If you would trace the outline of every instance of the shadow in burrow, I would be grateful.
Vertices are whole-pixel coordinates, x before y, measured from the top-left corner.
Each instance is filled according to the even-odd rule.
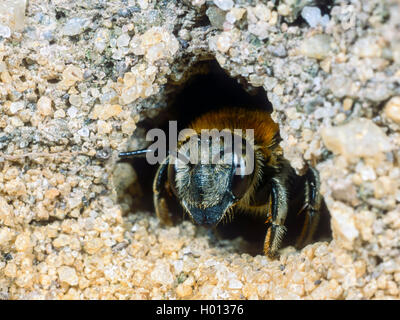
[[[178,126],[178,131],[187,127],[192,120],[204,113],[226,107],[241,107],[249,109],[262,109],[272,113],[273,109],[263,88],[254,88],[243,79],[234,79],[228,76],[215,60],[201,62],[193,67],[192,76],[182,84],[177,84],[170,81],[163,90],[167,103],[167,107],[161,110],[155,118],[145,118],[139,124],[131,140],[139,141],[138,148],[144,148],[153,143],[145,141],[146,131],[158,127],[168,134],[168,121],[176,119]],[[233,242],[237,244],[236,253],[247,253],[253,255],[262,254],[266,230],[265,218],[253,216],[244,212],[237,212],[233,220],[228,223],[219,224],[216,228],[210,229],[198,226],[196,230],[199,234],[209,236],[210,244],[223,247]],[[136,202],[132,211],[143,211],[154,212],[152,193],[152,184],[158,165],[151,165],[147,162],[145,157],[137,157],[132,159],[120,161],[131,163],[137,174],[137,180],[142,190],[140,202]],[[283,240],[282,247],[294,245],[303,225],[305,215],[298,215],[300,199],[292,199],[285,225],[288,231]],[[320,220],[313,238],[313,242],[320,241],[328,241],[332,240],[329,211],[323,201]],[[189,219],[175,199],[171,198],[168,202],[168,207],[173,214],[177,224]]]

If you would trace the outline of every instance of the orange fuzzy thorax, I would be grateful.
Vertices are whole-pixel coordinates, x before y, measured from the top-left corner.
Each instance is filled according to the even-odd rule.
[[[197,133],[201,133],[201,129],[216,129],[220,131],[224,129],[234,130],[235,129],[242,129],[244,134],[246,129],[254,129],[254,144],[260,146],[266,156],[271,153],[268,147],[274,144],[274,138],[280,127],[274,122],[268,112],[260,110],[249,110],[238,108],[232,108],[230,109],[224,109],[204,114],[191,123],[190,128],[194,129]]]

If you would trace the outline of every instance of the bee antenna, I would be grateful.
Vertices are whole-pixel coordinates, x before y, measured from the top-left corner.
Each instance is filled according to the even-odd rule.
[[[130,158],[140,156],[141,156],[149,152],[150,152],[154,151],[150,149],[142,149],[140,150],[130,151],[124,152],[120,152],[119,155],[120,158],[125,158],[123,159]]]

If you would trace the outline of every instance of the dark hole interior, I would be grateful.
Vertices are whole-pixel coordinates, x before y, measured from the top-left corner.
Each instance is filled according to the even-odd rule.
[[[201,114],[229,106],[262,109],[272,113],[272,107],[263,88],[254,88],[243,82],[243,86],[237,79],[230,78],[215,60],[206,62],[209,70],[206,74],[196,75],[192,77],[182,85],[168,84],[165,89],[168,94],[168,107],[163,110],[156,119],[147,119],[139,123],[134,135],[143,138],[148,130],[157,127],[168,133],[168,120],[177,120],[179,130],[186,128],[190,122]],[[267,227],[264,219],[244,213],[237,212],[233,220],[228,223],[220,223],[212,233],[203,227],[198,227],[199,232],[206,232],[210,234],[210,241],[222,246],[225,240],[230,240],[240,237],[246,240],[238,251],[256,255],[262,253],[264,240]],[[152,183],[157,169],[157,165],[152,166],[148,164],[145,158],[136,158],[123,161],[130,162],[138,174],[138,180],[143,190],[144,197],[139,205],[135,209],[154,212],[152,196]],[[286,224],[288,231],[284,239],[283,246],[292,245],[301,230],[302,223],[298,221],[304,219],[304,216],[299,219],[294,215],[288,215],[297,219],[288,218]],[[325,209],[322,213],[319,226],[314,237],[318,240],[328,240],[331,234],[329,214],[324,204]],[[175,200],[171,199],[168,205],[172,213],[176,212],[177,221],[188,218]],[[140,147],[147,148],[147,144]]]

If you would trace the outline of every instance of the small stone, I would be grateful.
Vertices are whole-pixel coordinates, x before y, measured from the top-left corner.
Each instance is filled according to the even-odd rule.
[[[344,111],[348,111],[351,110],[351,109],[353,105],[353,99],[349,98],[345,98],[343,101],[343,109]]]
[[[82,127],[81,129],[77,131],[78,134],[83,137],[89,137],[90,133],[90,132],[89,128],[85,127]]]
[[[241,20],[243,16],[246,11],[246,9],[242,8],[232,8],[226,15],[226,21],[232,24],[236,22],[237,21]]]
[[[229,10],[233,8],[234,4],[233,0],[214,0],[214,4],[221,9],[225,11]]]
[[[278,80],[276,78],[270,77],[266,77],[264,83],[264,88],[268,91],[266,92],[272,91],[277,84],[278,84]]]
[[[0,37],[7,38],[9,38],[11,35],[11,31],[9,27],[7,26],[1,25],[0,23]]]
[[[124,134],[131,135],[135,130],[137,126],[136,125],[138,121],[138,117],[134,117],[136,118],[130,118],[124,121],[121,126],[121,130]]]
[[[53,240],[53,246],[58,249],[64,247],[64,246],[68,246],[71,242],[71,237],[68,235],[64,234],[60,234],[57,238]]]
[[[213,7],[209,7],[206,11],[206,13],[209,19],[212,26],[218,29],[223,29],[223,25],[225,21],[225,15],[226,15],[225,11],[222,10],[217,7],[211,6]]]
[[[79,280],[75,269],[71,267],[66,266],[62,266],[57,269],[57,271],[60,282],[65,283],[69,285],[74,286],[78,284]]]
[[[206,0],[191,0],[192,4],[195,6],[199,6],[199,7],[205,4]]]
[[[54,114],[54,118],[56,118],[61,119],[59,118],[64,118],[66,115],[65,111],[63,109],[59,109],[55,111]]]
[[[279,4],[278,9],[277,9],[279,14],[282,16],[287,16],[291,13],[290,8],[288,5],[284,4]]]
[[[5,184],[4,189],[4,190],[8,195],[13,196],[23,196],[25,195],[27,190],[26,189],[25,183],[19,178],[16,179],[11,181]]]
[[[153,27],[147,31],[139,37],[140,43],[137,47],[137,54],[144,53],[146,59],[150,62],[154,62],[161,59],[165,58],[169,58],[173,57],[179,48],[179,43],[173,34],[161,27]],[[137,43],[134,40],[133,44]]]
[[[370,36],[371,37],[367,37],[359,39],[354,45],[354,54],[362,58],[377,58],[381,57],[382,53],[382,48],[381,46],[378,38]]]
[[[386,104],[384,108],[384,113],[387,118],[398,124],[400,124],[400,96],[394,96],[396,97],[392,97]]]
[[[287,56],[287,52],[285,46],[282,44],[280,44],[276,46],[269,45],[267,48],[268,51],[272,54],[277,57],[285,57]]]
[[[80,106],[82,103],[82,99],[80,95],[72,94],[71,94],[69,98],[69,103],[70,101],[71,105],[76,106]]]
[[[3,83],[11,83],[12,81],[12,79],[9,72],[6,70],[4,70],[1,74],[0,78]]]
[[[60,191],[58,189],[54,188],[52,188],[48,189],[45,193],[45,198],[52,200],[54,200],[59,194],[60,196]]]
[[[43,96],[38,100],[37,105],[37,109],[40,115],[45,116],[51,116],[53,112],[52,105],[52,101],[49,97],[45,96]]]
[[[62,75],[63,79],[61,83],[67,87],[71,87],[71,86],[75,85],[76,82],[84,80],[83,79],[83,71],[78,67],[71,65],[69,65],[64,71]]]
[[[253,12],[260,21],[267,22],[271,19],[271,10],[265,5],[260,3],[256,5]]]
[[[332,229],[333,232],[340,241],[340,242],[344,248],[349,250],[353,249],[353,244],[355,240],[360,234],[355,226],[354,216],[354,212],[352,208],[345,205],[339,202],[335,202],[331,207],[330,205],[330,210]]]
[[[17,251],[22,252],[29,250],[31,247],[32,249],[33,244],[32,244],[30,236],[27,234],[23,233],[19,235],[18,235],[15,241],[15,247]]]
[[[83,32],[87,23],[87,20],[82,18],[76,17],[69,19],[64,26],[62,30],[62,34],[69,36],[74,36],[79,34]]]
[[[321,10],[317,7],[311,7],[307,6],[302,9],[301,14],[301,15],[312,28],[316,27],[318,25],[326,26],[329,22],[329,17],[327,14],[323,16],[321,14]]]
[[[248,28],[249,32],[255,35],[261,40],[268,38],[270,25],[268,22],[259,21],[255,24],[250,24]]]
[[[185,285],[184,283],[177,285],[176,291],[177,295],[181,298],[185,298],[191,295],[193,291],[191,286]]]
[[[94,109],[91,114],[91,118],[94,119],[107,120],[118,115],[122,112],[122,107],[119,105],[107,105],[109,104],[102,105],[99,104],[95,105]]]
[[[4,25],[9,27],[12,31],[21,31],[24,27],[25,18],[26,4],[27,0],[2,0],[0,3],[0,23]]]
[[[97,132],[100,134],[109,134],[112,130],[112,125],[109,123],[105,121],[101,120],[100,119],[97,123]]]
[[[328,79],[327,83],[328,87],[331,91],[335,97],[342,98],[352,94],[353,90],[352,89],[352,84],[353,86],[351,79],[348,79],[350,78],[339,75],[335,75]]]
[[[329,54],[331,50],[331,44],[332,40],[330,36],[325,34],[318,34],[304,40],[300,48],[300,53],[308,57],[317,59],[322,60],[326,58]]]
[[[153,270],[150,275],[151,279],[156,282],[162,284],[160,285],[164,285],[171,286],[174,280],[173,275],[171,272],[168,264],[162,262],[158,262]]]
[[[67,115],[71,118],[75,118],[77,116],[78,110],[76,107],[73,106],[71,107],[67,110]]]
[[[9,110],[11,115],[15,114],[21,110],[25,108],[25,105],[23,101],[17,101],[19,102],[14,102],[10,104]]]
[[[265,81],[265,77],[263,76],[259,76],[255,74],[251,74],[249,77],[249,81],[253,86],[258,87],[263,86],[263,85]]]
[[[272,11],[271,14],[271,16],[268,22],[271,26],[275,26],[277,24],[278,20],[278,12],[276,11]]]
[[[117,40],[117,46],[120,47],[127,47],[129,45],[130,39],[129,35],[126,33],[124,33],[118,37]]]
[[[229,279],[228,288],[231,289],[241,289],[243,286],[242,282],[237,279],[231,279],[230,281]]]
[[[373,182],[374,190],[374,194],[375,198],[379,199],[383,198],[388,195],[394,193],[396,189],[396,186],[394,182],[389,177],[385,176],[380,176],[377,180]]]
[[[227,52],[230,48],[232,44],[232,37],[230,33],[228,32],[222,32],[217,38],[216,44],[219,51],[223,53]]]
[[[95,35],[94,38],[94,46],[97,52],[102,53],[105,49],[107,46],[109,42],[110,32],[108,29],[102,28],[97,30]]]
[[[85,242],[84,246],[84,250],[88,253],[92,255],[99,251],[104,245],[104,242],[99,238],[95,238]]]
[[[330,73],[331,69],[331,66],[332,62],[330,57],[326,58],[320,62],[320,66],[322,70],[323,70],[327,73]]]
[[[340,126],[323,128],[321,132],[323,141],[326,147],[333,152],[344,156],[350,163],[357,162],[360,157],[375,159],[379,162],[383,158],[383,154],[392,150],[392,145],[389,139],[380,127],[373,123],[370,119],[361,118],[359,119],[355,119],[348,123]]]

